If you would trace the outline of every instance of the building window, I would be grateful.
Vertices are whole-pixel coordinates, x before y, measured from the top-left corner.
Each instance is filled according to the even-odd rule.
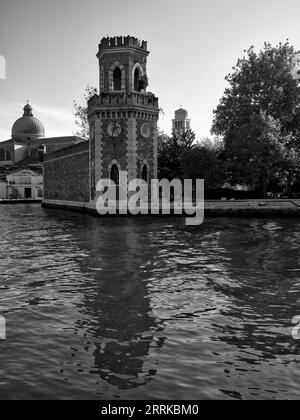
[[[38,157],[39,154],[38,149],[34,148],[31,150],[31,157]]]
[[[6,149],[6,160],[8,161],[12,161],[12,156],[10,151]]]
[[[0,148],[0,161],[10,161],[12,160],[12,156],[9,150],[5,148]]]
[[[33,182],[31,182],[31,177],[25,176],[15,176],[11,182],[10,180],[10,184],[12,182],[17,185],[29,185]]]
[[[117,67],[114,69],[113,76],[113,90],[118,91],[122,90],[122,73],[119,67]]]
[[[134,74],[134,91],[139,91],[140,74],[140,73],[138,68],[136,68]]]

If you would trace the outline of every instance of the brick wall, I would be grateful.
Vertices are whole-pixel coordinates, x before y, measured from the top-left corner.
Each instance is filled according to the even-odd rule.
[[[44,198],[46,199],[81,202],[89,202],[89,142],[84,142],[55,152],[48,155],[44,164]]]

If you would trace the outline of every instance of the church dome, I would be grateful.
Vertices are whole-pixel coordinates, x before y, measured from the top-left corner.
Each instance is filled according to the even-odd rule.
[[[22,140],[29,139],[31,140],[45,137],[45,130],[43,125],[41,121],[33,116],[33,109],[29,103],[23,108],[24,112],[23,117],[19,118],[14,124],[12,128],[12,138],[18,140]]]

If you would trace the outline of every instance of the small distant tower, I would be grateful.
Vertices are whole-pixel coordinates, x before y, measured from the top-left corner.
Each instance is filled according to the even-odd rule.
[[[293,78],[297,80],[299,84],[300,80],[300,51],[296,53],[293,60],[293,68],[292,72]]]
[[[191,121],[188,117],[188,111],[184,109],[181,106],[181,108],[175,111],[175,119],[173,119],[173,131],[178,135],[183,135],[184,132],[191,129]]]

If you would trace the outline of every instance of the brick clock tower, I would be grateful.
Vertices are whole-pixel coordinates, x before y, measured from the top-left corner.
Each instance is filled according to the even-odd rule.
[[[102,38],[97,56],[99,61],[100,77],[100,84],[99,94],[90,99],[88,105],[88,117],[90,128],[90,198],[92,203],[96,198],[96,186],[99,180],[109,178],[118,184],[120,171],[127,171],[129,181],[138,177],[148,182],[153,178],[157,178],[157,123],[159,115],[158,98],[153,94],[146,91],[148,85],[147,70],[147,58],[149,54],[147,47],[147,42],[129,36],[125,37]]]

